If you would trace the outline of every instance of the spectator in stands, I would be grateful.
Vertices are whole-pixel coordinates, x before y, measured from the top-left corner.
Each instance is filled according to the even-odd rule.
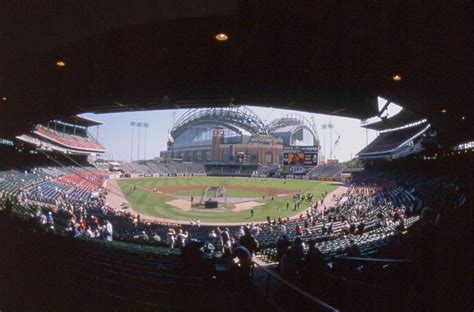
[[[348,235],[350,232],[350,225],[347,220],[345,221],[344,222],[342,228],[342,232],[346,235]]]
[[[385,223],[384,217],[382,213],[378,213],[377,216],[377,220],[375,226],[375,228],[382,228],[386,226],[386,221]]]
[[[240,226],[239,231],[238,231],[236,236],[240,239],[240,236],[241,238],[244,234],[245,236],[245,231],[243,226]]]
[[[252,262],[252,254],[244,245],[234,244],[230,258],[232,259],[233,267],[232,267],[234,272],[237,285],[243,286],[247,287],[250,286],[250,277]]]
[[[358,245],[351,239],[350,241],[350,245],[347,249],[346,251],[346,255],[349,257],[360,257],[361,253]]]
[[[149,237],[145,231],[141,231],[139,235],[135,236],[134,238],[139,241],[147,242],[149,241]]]
[[[208,239],[212,242],[214,242],[216,240],[217,236],[217,235],[214,230],[211,230],[208,235]]]
[[[153,235],[153,240],[157,243],[161,243],[161,239],[160,234],[159,236],[156,232],[154,236]]]
[[[54,219],[51,211],[48,212],[47,220],[47,224],[49,225],[53,225],[54,223]]]
[[[296,237],[294,243],[286,252],[281,261],[280,267],[281,273],[288,281],[292,282],[296,281],[303,263],[304,255],[304,246],[301,237]]]
[[[174,248],[175,247],[176,239],[176,233],[174,229],[170,228],[169,230],[168,228],[167,239],[167,243],[170,248]]]
[[[279,262],[280,262],[287,251],[290,245],[290,242],[288,236],[285,234],[284,236],[283,234],[277,242],[276,248],[277,252],[277,258]]]
[[[296,225],[295,230],[296,235],[300,236],[301,235],[302,235],[304,230],[303,227],[302,227],[298,225],[300,224]]]
[[[321,252],[315,245],[315,241],[311,239],[308,242],[309,248],[307,253],[305,257],[302,271],[303,273],[304,283],[310,291],[313,289],[313,285],[315,285],[315,281],[321,277],[321,273],[325,271],[326,267],[326,263],[325,263],[323,254]]]
[[[329,235],[333,234],[333,224],[332,221],[327,229],[327,235]]]
[[[181,229],[179,229],[179,231],[177,235],[176,236],[176,245],[178,248],[182,248],[185,247],[186,243],[186,239],[188,238],[188,232],[184,231]]]
[[[47,216],[43,214],[41,214],[39,218],[39,223],[42,225],[46,225],[48,221],[48,220]]]
[[[324,222],[321,228],[321,233],[324,237],[327,233],[327,228],[325,223]]]
[[[350,223],[349,233],[351,234],[355,234],[356,230],[356,224],[354,223],[355,219],[352,223]]]
[[[106,240],[111,241],[113,240],[113,227],[110,221],[108,220],[106,221],[105,230],[105,236]]]
[[[357,234],[362,235],[364,231],[365,227],[365,224],[363,220],[361,220],[359,224],[357,226]]]
[[[240,245],[246,247],[251,254],[253,257],[253,255],[257,250],[258,246],[258,242],[257,241],[250,232],[249,228],[245,226],[244,231],[244,235],[240,237],[239,242]]]
[[[304,258],[304,253],[305,247],[303,239],[300,237],[296,237],[294,241],[293,245],[291,248],[295,249],[298,259],[301,260]]]
[[[84,237],[88,239],[92,239],[94,237],[94,233],[92,231],[90,226],[88,226],[87,229],[84,234]]]
[[[291,282],[293,282],[297,280],[298,268],[298,260],[294,249],[290,248],[285,252],[285,253],[280,262],[280,272],[282,276],[286,279]]]
[[[230,235],[229,230],[227,227],[223,229],[225,230],[223,231],[222,232],[218,226],[217,230],[220,235],[220,239],[222,244],[223,249],[229,249],[231,245],[230,244]]]

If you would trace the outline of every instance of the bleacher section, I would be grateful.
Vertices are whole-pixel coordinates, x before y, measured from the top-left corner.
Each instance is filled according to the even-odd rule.
[[[125,175],[138,174],[144,175],[147,174],[173,175],[182,174],[195,174],[193,173],[201,174],[205,172],[203,164],[183,163],[168,163],[146,162],[122,162],[121,164],[122,170]]]
[[[264,175],[269,177],[274,176],[277,172],[281,166],[273,164],[275,165],[262,165],[258,167],[257,173],[260,175]]]
[[[420,136],[429,128],[429,125],[423,124],[416,126],[394,131],[381,133],[378,137],[367,146],[358,153],[359,158],[375,157],[379,155],[384,157],[384,154],[389,154],[396,151],[397,149],[402,147],[406,144]]]
[[[310,177],[310,179],[317,179],[326,180],[328,179],[333,180],[337,180],[340,178],[340,174],[344,171],[345,167],[343,166],[336,165],[332,164],[324,164],[315,167],[310,170],[306,175]]]
[[[80,171],[76,168],[76,172],[66,174],[53,179],[48,179],[25,189],[25,191],[27,198],[37,201],[45,202],[53,204],[58,198],[63,197],[69,201],[74,202],[87,202],[90,198],[92,192],[98,192],[103,187],[103,183],[107,174],[106,172],[97,171]]]
[[[63,132],[58,132],[43,126],[39,125],[35,129],[34,133],[40,137],[57,143],[62,146],[69,148],[73,148],[83,150],[96,151],[103,152],[106,150],[97,142],[89,137],[85,137],[74,135],[67,134]]]
[[[258,165],[250,165],[244,164],[246,165],[236,164],[225,164],[227,165],[219,164],[205,164],[205,170],[209,175],[226,176],[249,176],[253,174],[258,169]]]

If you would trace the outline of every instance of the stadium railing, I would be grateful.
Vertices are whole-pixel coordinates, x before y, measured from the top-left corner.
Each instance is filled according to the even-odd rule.
[[[307,310],[314,311],[321,311],[338,312],[338,309],[319,299],[286,280],[276,273],[255,261],[253,263],[260,271],[264,273],[265,277],[264,295],[269,302],[274,304],[283,311],[289,308],[296,310],[300,308],[305,311]],[[254,280],[258,277],[253,273],[254,283],[259,284]]]

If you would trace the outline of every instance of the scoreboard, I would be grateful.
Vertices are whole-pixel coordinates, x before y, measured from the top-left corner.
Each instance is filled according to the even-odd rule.
[[[312,146],[298,147],[294,146],[292,147],[288,147],[284,148],[282,160],[283,160],[283,165],[288,166],[318,166],[318,146]]]

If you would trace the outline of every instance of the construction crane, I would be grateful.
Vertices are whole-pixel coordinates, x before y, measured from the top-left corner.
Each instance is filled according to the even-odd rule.
[[[330,121],[327,126],[329,130],[330,138],[330,155],[329,159],[333,159],[333,152],[336,147],[337,147],[341,137],[339,133],[335,130],[334,126]],[[332,135],[333,131],[337,136],[337,138],[334,142],[334,144],[332,144]]]

